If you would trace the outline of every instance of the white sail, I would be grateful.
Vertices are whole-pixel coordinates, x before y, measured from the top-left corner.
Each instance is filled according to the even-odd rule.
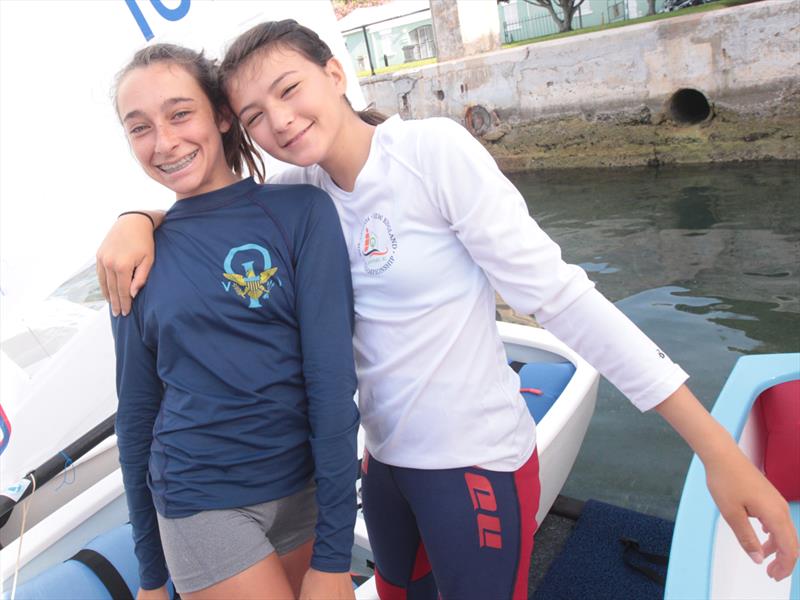
[[[356,108],[365,104],[329,0],[284,1],[280,0],[118,0],[113,2],[46,0],[3,0],[0,4],[0,132],[0,257],[0,334],[2,394],[0,401],[13,425],[9,443],[0,462],[3,488],[48,458],[115,411],[113,351],[107,312],[94,288],[92,258],[104,234],[119,212],[136,207],[167,207],[175,200],[169,191],[149,180],[132,156],[109,96],[114,76],[140,47],[152,42],[170,42],[204,49],[208,55],[218,57],[234,37],[260,21],[293,18],[319,32],[346,68],[349,80],[348,96]],[[280,168],[273,160],[270,169]]]

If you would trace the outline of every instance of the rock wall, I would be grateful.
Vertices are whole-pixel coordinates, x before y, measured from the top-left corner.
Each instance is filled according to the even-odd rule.
[[[365,98],[387,114],[400,113],[405,119],[444,115],[462,123],[484,141],[506,171],[536,168],[610,166],[800,158],[800,2],[793,0],[765,0],[761,2],[564,38],[444,62],[409,71],[372,77],[361,82]]]

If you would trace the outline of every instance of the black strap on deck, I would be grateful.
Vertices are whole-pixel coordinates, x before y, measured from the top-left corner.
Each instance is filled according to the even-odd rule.
[[[107,560],[102,554],[90,549],[83,549],[68,560],[74,560],[83,564],[93,572],[109,592],[113,600],[133,600],[133,595],[119,572],[110,561]]]
[[[661,586],[665,586],[666,581],[666,577],[656,569],[637,563],[631,556],[637,556],[653,565],[660,566],[667,566],[668,562],[668,556],[651,553],[641,550],[638,541],[630,538],[622,537],[619,541],[624,546],[623,557],[623,561],[627,566],[643,575]]]

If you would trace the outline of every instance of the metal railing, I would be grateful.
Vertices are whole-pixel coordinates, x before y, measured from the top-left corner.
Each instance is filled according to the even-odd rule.
[[[366,48],[366,57],[353,57],[357,71],[363,72],[368,70],[374,76],[377,69],[390,66],[387,55],[382,56],[375,52],[369,35],[372,31],[389,28],[387,24],[412,15],[426,13],[430,14],[430,7],[387,19],[373,22],[350,30],[342,31],[343,37],[360,31]],[[409,37],[409,43],[399,48],[402,53],[404,63],[435,57],[436,53],[435,41],[431,33],[430,37],[425,37],[421,39],[413,39]],[[376,28],[375,25],[383,25],[383,28]]]
[[[503,42],[505,44],[527,40],[559,33],[559,27],[555,20],[548,14],[541,14],[537,16],[519,20],[502,22]],[[608,23],[630,19],[624,0],[606,0],[606,6],[601,9],[596,5],[592,5],[594,10],[600,10],[600,23]],[[584,28],[583,15],[579,9],[573,16],[572,29],[577,30]],[[593,26],[587,22],[586,27]]]
[[[550,15],[546,14],[526,19],[522,19],[517,21],[506,21],[502,23],[503,27],[503,43],[511,43],[558,33],[559,29],[558,25]]]

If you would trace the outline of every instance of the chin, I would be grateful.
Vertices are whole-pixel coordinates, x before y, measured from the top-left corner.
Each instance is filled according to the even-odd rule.
[[[279,159],[290,164],[301,167],[308,167],[319,163],[323,157],[319,155],[321,153],[315,152],[308,152],[297,153],[291,153]]]

